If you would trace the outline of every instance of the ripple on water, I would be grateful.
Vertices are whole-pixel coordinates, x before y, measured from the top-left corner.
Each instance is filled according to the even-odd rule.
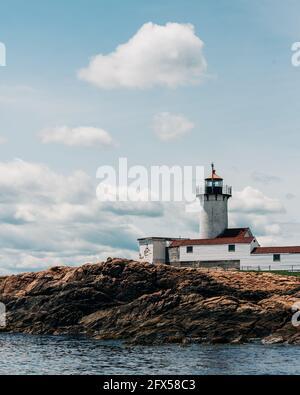
[[[20,334],[0,334],[0,374],[300,374],[300,346],[272,345],[249,344],[245,345],[198,345],[183,346],[177,345],[124,347],[121,342],[88,340],[84,338],[24,335]]]

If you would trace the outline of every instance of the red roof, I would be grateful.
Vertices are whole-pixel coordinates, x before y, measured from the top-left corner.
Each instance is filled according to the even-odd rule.
[[[261,247],[255,248],[252,252],[252,254],[276,254],[280,253],[295,254],[300,254],[300,246],[284,246],[280,247]]]
[[[227,229],[220,235],[215,238],[211,239],[192,239],[176,240],[171,243],[170,247],[186,246],[191,245],[207,245],[230,244],[243,244],[241,243],[250,244],[254,239],[254,238],[249,228],[233,228],[231,229]]]
[[[213,180],[211,179],[216,180],[223,180],[223,178],[217,175],[214,169],[212,172],[212,175],[211,176],[206,178],[206,180]]]

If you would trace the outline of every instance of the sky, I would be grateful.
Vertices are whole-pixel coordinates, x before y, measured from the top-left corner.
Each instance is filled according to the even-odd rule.
[[[52,265],[74,265],[102,260],[109,256],[137,257],[137,238],[148,235],[198,237],[198,217],[185,212],[184,206],[173,203],[151,202],[103,204],[96,199],[97,167],[106,165],[117,166],[120,157],[127,157],[129,166],[176,165],[205,166],[207,173],[212,160],[227,183],[233,186],[233,197],[230,202],[230,226],[250,226],[262,245],[300,245],[300,223],[298,171],[299,165],[299,108],[300,68],[291,65],[292,44],[300,40],[299,1],[259,0],[151,0],[89,0],[63,1],[11,0],[1,2],[0,23],[0,41],[6,45],[6,67],[0,67],[0,274],[47,268]]]

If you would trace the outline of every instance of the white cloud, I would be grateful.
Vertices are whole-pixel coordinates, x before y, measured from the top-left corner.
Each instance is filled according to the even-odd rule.
[[[236,192],[231,202],[231,210],[234,212],[252,213],[256,214],[261,213],[261,214],[272,213],[284,213],[285,211],[283,204],[277,199],[271,198],[266,196],[260,191],[249,186],[246,186],[241,192]]]
[[[194,124],[182,115],[178,114],[172,114],[168,112],[163,112],[155,115],[153,122],[153,129],[157,136],[163,141],[169,141],[181,137],[187,133],[194,128]]]
[[[173,88],[182,85],[198,83],[202,80],[206,70],[206,61],[202,53],[203,47],[203,43],[200,38],[196,36],[194,26],[190,24],[168,23],[165,25],[158,25],[150,22],[143,25],[131,39],[127,42],[118,46],[115,51],[106,55],[100,54],[93,57],[87,67],[80,70],[78,73],[79,78],[95,85],[100,88],[108,89],[117,88],[150,88],[154,86],[165,86]]]
[[[198,237],[199,217],[185,212],[185,203],[136,202],[99,202],[96,197],[96,189],[98,180],[94,180],[81,170],[69,175],[61,175],[42,164],[30,163],[19,160],[0,164],[0,274],[46,268],[52,265],[77,265],[86,262],[97,262],[109,256],[137,258],[137,238],[145,236]],[[273,216],[282,213],[280,201],[276,203],[249,187],[236,195],[243,201],[235,205],[234,211],[230,215],[231,226],[250,226],[261,241],[272,240],[280,241],[283,234],[286,239],[289,234],[299,235],[299,229],[290,228],[286,230]],[[248,199],[252,200],[255,195],[255,200],[243,211]],[[287,239],[285,244],[293,242]]]
[[[45,165],[16,160],[0,164],[0,273],[42,269],[51,265],[64,264],[74,265],[83,263],[87,261],[95,262],[110,256],[120,256],[132,258],[137,256],[137,244],[136,239],[143,234],[143,230],[136,225],[134,218],[160,217],[164,214],[162,208],[146,202],[140,202],[142,206],[134,202],[117,202],[106,205],[96,199],[96,187],[97,181],[92,179],[82,171],[78,171],[68,176],[58,174]]]
[[[164,212],[163,204],[159,202],[143,202],[139,201],[134,203],[130,202],[118,202],[118,205],[114,202],[106,202],[102,204],[105,210],[109,211],[118,215],[132,215],[146,217],[162,217]]]
[[[241,191],[235,193],[229,204],[230,214],[229,218],[230,220],[230,226],[236,226],[234,227],[245,226],[250,227],[261,243],[267,243],[275,240],[279,240],[282,231],[280,223],[277,218],[278,214],[285,214],[285,209],[282,203],[277,199],[266,196],[260,191],[250,186],[247,186]]]
[[[46,165],[27,162],[18,159],[11,162],[0,162],[0,204],[28,202],[33,204],[43,202],[43,203],[52,202],[68,201],[73,202],[86,202],[90,197],[91,189],[93,188],[93,184],[88,176],[83,171],[77,171],[69,176],[60,175],[50,170]]]
[[[39,136],[42,142],[46,144],[49,143],[58,143],[70,146],[81,146],[85,147],[100,146],[110,146],[114,144],[113,140],[110,134],[106,131],[102,129],[93,127],[85,127],[87,126],[71,128],[66,126],[62,126],[60,127],[46,129],[41,132]]]
[[[230,226],[235,227],[250,227],[253,232],[259,239],[262,237],[271,237],[276,236],[281,233],[281,228],[279,222],[275,220],[272,215],[261,214],[247,213],[237,213],[235,212],[230,214]]]

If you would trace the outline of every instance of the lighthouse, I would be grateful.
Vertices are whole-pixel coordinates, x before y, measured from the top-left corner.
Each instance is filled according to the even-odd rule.
[[[206,178],[204,186],[197,187],[197,197],[201,201],[200,238],[193,239],[155,236],[156,237],[145,237],[138,239],[139,245],[139,262],[148,262],[154,264],[164,263],[178,267],[205,268],[217,268],[246,270],[285,271],[300,271],[300,246],[261,246],[249,227],[235,228],[228,228],[228,201],[232,195],[232,187],[223,184],[223,178],[217,175],[212,163],[210,176]]]
[[[211,168],[211,176],[205,179],[204,188],[197,191],[197,196],[200,200],[202,208],[200,215],[200,239],[212,239],[218,236],[228,228],[228,201],[232,194],[232,187],[223,184],[223,178],[217,175],[213,162]]]

